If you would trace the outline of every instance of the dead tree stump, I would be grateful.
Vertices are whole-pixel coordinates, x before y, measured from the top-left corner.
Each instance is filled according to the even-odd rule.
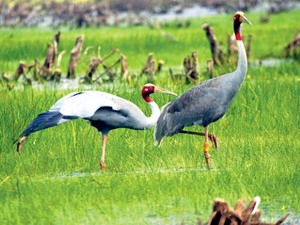
[[[128,80],[129,71],[128,70],[127,64],[126,57],[125,55],[121,55],[120,59],[121,67],[121,75],[123,80]]]
[[[245,206],[245,200],[238,200],[233,210],[228,203],[222,199],[215,199],[213,203],[213,210],[212,214],[209,219],[207,225],[278,225],[282,224],[289,214],[285,215],[275,223],[267,223],[259,221],[261,214],[261,210],[257,209],[260,202],[260,197],[256,197],[249,202],[248,206]],[[198,221],[202,223],[201,220]]]
[[[77,65],[78,60],[79,60],[82,47],[83,43],[84,36],[82,35],[81,35],[76,38],[75,47],[72,49],[70,58],[69,65],[68,69],[67,76],[68,79],[73,78],[75,78],[75,69]]]
[[[292,40],[288,43],[284,49],[285,53],[286,58],[287,57],[290,56],[292,50],[293,52],[293,56],[296,57],[297,55],[297,50],[300,46],[300,32],[299,30],[295,36],[294,36],[293,40]]]
[[[155,70],[156,72],[155,68],[155,64],[154,55],[153,53],[149,53],[147,60],[143,67],[141,71],[141,74],[144,74],[148,76],[148,80],[149,82],[153,82],[154,78]]]
[[[211,60],[207,60],[207,72],[210,79],[212,79],[214,76],[214,64],[213,60],[209,59]]]
[[[195,83],[198,78],[198,74],[197,70],[198,64],[198,59],[197,54],[196,52],[192,52],[191,56],[187,56],[185,59],[184,57],[183,64],[185,72],[186,79],[186,83]]]
[[[17,69],[14,74],[13,76],[13,80],[16,81],[23,75],[24,76],[26,76],[25,68],[27,68],[27,67],[26,63],[21,61],[22,62],[19,62]]]
[[[54,45],[50,43],[48,43],[47,48],[48,46],[48,51],[46,57],[44,61],[44,63],[40,71],[39,70],[39,75],[45,78],[45,79],[49,76],[47,75],[51,75],[51,69],[54,63],[55,57],[55,53],[56,51]]]
[[[210,43],[210,47],[213,60],[215,65],[220,65],[222,64],[224,60],[223,59],[223,52],[221,46],[217,41],[216,37],[213,30],[208,24],[204,24],[202,27],[205,32],[208,39]]]

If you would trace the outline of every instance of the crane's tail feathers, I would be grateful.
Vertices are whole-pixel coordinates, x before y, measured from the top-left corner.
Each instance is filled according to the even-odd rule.
[[[64,122],[66,122],[72,119],[75,119],[79,117],[69,117],[63,116],[60,112],[56,111],[47,111],[39,114],[23,132],[21,133],[20,138],[27,136],[34,132],[45,129],[51,127],[55,126]]]

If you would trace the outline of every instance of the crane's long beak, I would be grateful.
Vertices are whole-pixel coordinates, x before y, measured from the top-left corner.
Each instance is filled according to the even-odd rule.
[[[177,94],[173,92],[167,90],[157,86],[155,86],[154,92],[159,93],[163,93],[172,95],[177,96]]]
[[[243,22],[248,23],[246,24],[252,25],[252,24],[244,15],[243,18]]]

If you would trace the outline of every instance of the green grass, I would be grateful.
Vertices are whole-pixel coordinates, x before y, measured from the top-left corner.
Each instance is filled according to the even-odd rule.
[[[70,92],[70,90],[47,89],[42,91],[31,88],[9,91],[5,88],[1,88],[0,111],[2,118],[0,122],[1,135],[0,160],[0,221],[6,224],[178,224],[195,224],[199,215],[206,222],[211,212],[211,204],[214,198],[219,197],[226,199],[233,206],[237,199],[242,198],[248,200],[257,195],[261,196],[263,213],[262,217],[270,222],[288,212],[295,216],[299,216],[300,202],[296,193],[300,193],[299,154],[300,67],[297,61],[274,67],[250,67],[244,84],[224,118],[210,126],[210,132],[215,133],[219,139],[220,147],[218,151],[211,149],[212,162],[215,169],[211,171],[206,170],[202,152],[203,138],[186,135],[177,135],[165,139],[160,148],[153,144],[153,130],[135,131],[122,129],[111,131],[108,142],[106,160],[108,167],[104,173],[99,172],[99,162],[101,143],[101,135],[84,121],[78,120],[32,134],[24,143],[21,155],[16,153],[14,142],[23,130],[37,114],[48,109],[59,98]],[[203,49],[203,60],[210,57],[206,40],[198,26],[205,21],[211,21],[216,31],[220,28],[220,32],[225,35],[229,32],[231,17],[226,15],[200,19],[187,30],[171,30],[187,44],[171,44],[161,40],[159,34],[148,35],[144,28],[123,28],[122,33],[116,28],[108,28],[96,32],[91,29],[69,31],[63,37],[62,46],[72,48],[73,38],[79,33],[84,33],[87,41],[86,46],[103,42],[103,51],[107,52],[116,47],[120,48],[127,56],[133,68],[139,68],[146,59],[148,52],[153,52],[171,65],[179,65],[182,57],[194,49]],[[255,38],[253,44],[253,59],[261,59],[273,52],[271,56],[280,57],[282,47],[293,35],[295,25],[299,18],[299,11],[292,11],[290,19],[285,13],[272,16],[270,20],[277,24],[258,25],[259,14],[246,15],[255,25],[245,27],[243,33],[253,33],[257,38],[260,33],[263,40]],[[44,31],[36,36],[32,35],[33,43],[26,48],[24,43],[33,30],[21,29],[19,30],[4,30],[0,42],[5,46],[0,49],[0,56],[5,61],[0,67],[5,70],[23,58],[29,59],[44,56],[39,50],[53,31]],[[117,82],[112,86],[100,86],[95,89],[111,92],[134,102],[146,113],[151,113],[140,96],[139,89],[145,80],[141,79],[133,85]],[[183,81],[172,82],[166,71],[155,81],[158,85],[180,94],[194,85],[185,85]],[[156,94],[152,96],[160,106],[173,99],[172,96]],[[9,47],[4,40],[11,32],[23,33],[22,40],[17,34]],[[270,38],[274,29],[289,30],[280,34],[280,38]],[[124,45],[135,36],[140,36],[135,45]],[[233,68],[219,68],[216,72],[232,70]],[[192,127],[188,130],[201,131],[199,127]],[[194,43],[191,36],[200,37]],[[108,41],[113,34],[117,40]],[[105,32],[105,38],[97,32]],[[272,45],[279,40],[282,44]]]
[[[155,53],[155,59],[165,61],[165,68],[181,65],[184,57],[191,54],[193,51],[197,51],[200,63],[205,64],[207,59],[211,58],[208,42],[204,32],[201,27],[205,23],[210,24],[214,30],[217,38],[224,48],[224,52],[226,52],[227,40],[227,35],[232,34],[232,14],[191,19],[191,26],[186,28],[177,28],[172,22],[163,30],[177,38],[180,42],[174,42],[163,37],[157,29],[150,29],[147,27],[92,27],[84,29],[69,29],[64,27],[60,27],[56,30],[48,28],[1,28],[0,45],[1,43],[0,55],[1,61],[0,72],[5,72],[13,75],[20,60],[30,65],[37,59],[43,63],[47,50],[47,43],[52,41],[52,37],[59,29],[61,32],[61,39],[58,50],[66,52],[62,60],[61,68],[64,75],[66,74],[69,61],[69,54],[73,47],[77,36],[84,34],[84,40],[83,49],[89,46],[95,47],[89,51],[87,55],[82,57],[77,67],[77,74],[85,74],[89,65],[90,56],[97,56],[97,48],[101,46],[101,53],[102,57],[109,54],[113,49],[118,48],[122,53],[126,55],[129,70],[142,68],[150,52]],[[297,31],[300,18],[299,9],[287,12],[270,16],[270,23],[262,24],[258,21],[264,13],[250,13],[246,15],[253,24],[253,27],[245,24],[243,30],[243,34],[246,41],[249,35],[253,34],[252,49],[250,60],[273,57],[277,58],[283,56],[283,49],[288,42],[293,38]],[[119,56],[115,55],[108,64],[116,61]],[[277,35],[275,39],[273,35]]]

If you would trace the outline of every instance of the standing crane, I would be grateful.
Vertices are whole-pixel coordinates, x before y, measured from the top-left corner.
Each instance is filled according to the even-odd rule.
[[[204,154],[207,166],[210,168],[210,159],[208,138],[212,141],[213,147],[218,148],[218,143],[214,134],[208,134],[208,125],[223,117],[244,80],[247,70],[247,58],[240,30],[241,23],[244,22],[251,25],[251,22],[245,17],[243,12],[237,11],[233,18],[233,26],[238,49],[238,64],[235,71],[215,78],[204,81],[191,89],[185,92],[170,103],[166,105],[158,120],[155,131],[154,136],[156,143],[160,144],[162,140],[165,136],[171,136],[177,133],[187,133],[205,136],[204,150]],[[193,125],[199,125],[204,127],[204,133],[186,131],[182,128]]]
[[[60,99],[47,111],[40,113],[20,135],[17,146],[17,151],[20,152],[22,144],[29,135],[34,132],[58,125],[71,120],[81,118],[90,121],[90,124],[95,127],[98,131],[102,133],[102,150],[100,162],[100,166],[102,169],[106,167],[105,160],[105,153],[107,138],[109,131],[118,128],[126,128],[136,130],[142,130],[149,129],[155,125],[160,114],[160,110],[157,104],[152,99],[150,95],[155,92],[177,95],[152,84],[147,84],[143,86],[141,93],[143,98],[150,107],[152,111],[151,117],[147,117],[140,109],[140,108],[133,103],[120,97],[105,92],[93,91],[84,91],[71,93]]]

